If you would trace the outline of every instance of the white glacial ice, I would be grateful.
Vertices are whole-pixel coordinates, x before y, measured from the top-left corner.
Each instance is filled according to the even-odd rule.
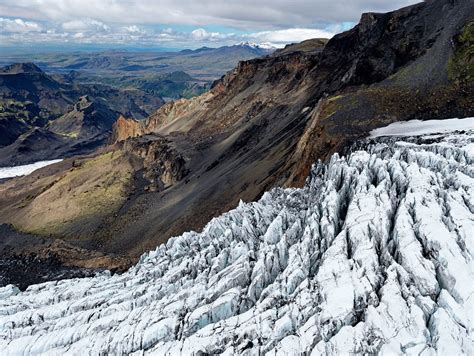
[[[373,139],[363,149],[351,152],[346,158],[334,155],[328,164],[316,164],[303,189],[272,189],[257,202],[240,204],[237,208],[211,221],[201,233],[189,232],[174,238],[141,258],[138,264],[122,275],[101,274],[91,278],[65,280],[31,286],[23,293],[11,285],[0,290],[0,351],[5,354],[186,354],[218,353],[231,354],[364,354],[451,355],[474,355],[474,168],[473,131],[400,141],[393,138]]]
[[[55,163],[62,161],[62,159],[57,159],[53,160],[41,161],[30,164],[18,166],[8,167],[0,167],[0,179],[9,178],[20,176],[28,175],[36,170]]]
[[[474,117],[466,118],[460,119],[456,118],[441,120],[427,120],[425,121],[415,120],[396,122],[384,127],[373,130],[370,133],[371,137],[390,136],[410,136],[427,134],[451,132],[457,130],[474,130]]]

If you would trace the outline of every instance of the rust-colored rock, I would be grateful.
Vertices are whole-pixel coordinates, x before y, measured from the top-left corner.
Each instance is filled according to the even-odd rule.
[[[130,137],[136,137],[142,135],[144,132],[140,121],[132,119],[126,119],[121,115],[113,125],[112,132],[109,141],[111,143],[122,141]]]

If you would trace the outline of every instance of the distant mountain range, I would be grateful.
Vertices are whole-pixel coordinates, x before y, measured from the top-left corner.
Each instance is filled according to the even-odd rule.
[[[76,80],[84,83],[97,82],[123,88],[145,89],[164,97],[175,99],[192,97],[201,94],[209,89],[212,83],[237,65],[238,61],[252,59],[270,54],[276,49],[263,47],[250,43],[243,43],[238,45],[214,48],[204,47],[193,50],[184,50],[177,52],[143,52],[111,51],[96,53],[92,55],[82,53],[51,57],[47,56],[38,58],[39,66],[52,73],[64,74],[70,72],[74,73]]]
[[[98,147],[104,145],[110,135],[112,123],[121,115],[128,118],[143,119],[155,111],[164,103],[164,99],[189,98],[207,91],[211,86],[212,82],[234,66],[238,61],[272,53],[274,49],[264,48],[248,42],[239,45],[164,53],[151,53],[110,51],[98,53],[82,53],[46,55],[33,58],[37,63],[12,63],[0,69],[0,166],[29,163],[37,160],[52,159],[91,152]],[[3,58],[3,62],[25,59],[21,58]],[[202,79],[193,78],[185,69]]]
[[[0,64],[9,64],[17,62],[33,61],[41,68],[49,73],[57,73],[64,74],[72,71],[79,72],[83,82],[88,81],[100,82],[102,77],[106,77],[109,85],[112,79],[115,84],[128,85],[127,79],[134,78],[147,79],[151,84],[164,75],[174,72],[185,72],[192,77],[194,82],[202,84],[211,82],[219,78],[225,73],[230,70],[241,60],[246,60],[266,55],[271,53],[276,49],[266,45],[259,45],[254,43],[247,42],[236,45],[214,48],[204,47],[193,50],[188,49],[176,52],[139,51],[124,51],[118,50],[98,52],[51,53],[27,55],[0,55]]]
[[[33,162],[38,160],[51,159],[90,152],[106,142],[113,123],[121,114],[139,119],[146,117],[165,102],[160,97],[141,90],[123,90],[100,84],[80,84],[73,81],[62,83],[44,72],[33,63],[19,63],[0,68],[0,166],[14,165]]]
[[[196,49],[192,50],[188,49],[180,51],[180,54],[193,54],[206,52],[211,53],[217,54],[222,53],[238,53],[242,54],[249,53],[256,54],[260,56],[264,55],[269,54],[276,50],[277,48],[267,43],[259,44],[252,42],[241,42],[237,44],[228,46],[217,47],[203,47]]]

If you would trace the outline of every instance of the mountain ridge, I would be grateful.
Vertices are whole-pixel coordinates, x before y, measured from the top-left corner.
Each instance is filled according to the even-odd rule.
[[[155,109],[165,102],[160,98],[141,91],[127,91],[115,89],[102,85],[89,85],[59,82],[32,63],[18,63],[0,69],[0,166],[8,166],[29,163],[39,160],[61,158],[73,155],[90,153],[95,149],[106,142],[113,123],[118,117],[120,113],[141,118],[146,117],[151,106]],[[60,122],[72,120],[77,112],[77,103],[84,95],[88,96],[88,100],[101,108],[103,122],[99,126],[103,129],[96,132],[101,138],[91,134],[82,136],[77,132],[73,134],[64,132],[60,129]],[[37,149],[27,151],[36,151],[32,157],[24,151],[24,139],[23,135],[34,132],[37,127],[43,130],[45,139],[48,135],[58,144],[49,150],[47,142],[33,142]],[[82,123],[84,128],[93,122],[87,120]]]
[[[24,63],[17,63],[0,68],[0,73],[3,74],[8,74],[29,73],[44,73],[37,65],[31,62],[28,62]]]

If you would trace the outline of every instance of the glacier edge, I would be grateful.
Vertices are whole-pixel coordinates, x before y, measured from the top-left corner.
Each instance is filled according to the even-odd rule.
[[[102,354],[106,353],[197,354],[201,353],[248,354],[310,354],[361,353],[442,355],[474,353],[474,165],[474,131],[406,138],[372,138],[345,157],[334,155],[329,163],[315,165],[304,188],[272,189],[257,202],[240,204],[237,208],[211,221],[201,233],[189,232],[174,238],[141,258],[138,264],[122,275],[103,274],[90,278],[66,280],[31,286],[23,293],[11,286],[0,288],[0,347],[6,354]]]

